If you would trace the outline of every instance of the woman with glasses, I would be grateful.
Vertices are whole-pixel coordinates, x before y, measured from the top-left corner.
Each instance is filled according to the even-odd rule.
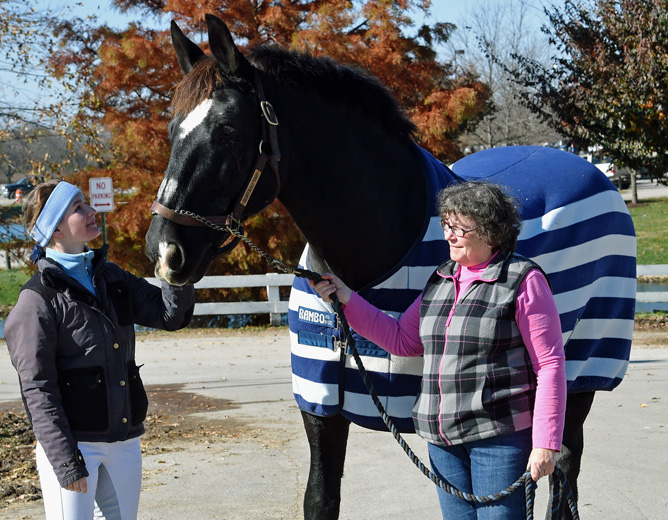
[[[356,294],[334,275],[323,275],[323,281],[313,285],[325,302],[335,293],[352,328],[390,353],[401,356],[424,356],[423,377],[413,416],[416,432],[427,441],[432,469],[444,481],[463,492],[481,496],[497,493],[513,483],[528,469],[534,481],[553,472],[557,453],[561,447],[566,398],[565,361],[559,315],[546,277],[539,265],[513,252],[522,223],[515,204],[499,187],[488,183],[469,182],[450,186],[439,193],[438,202],[444,234],[449,246],[450,258],[433,273],[421,294],[398,320],[383,313]],[[516,519],[525,517],[525,495],[519,491],[497,502],[486,504],[473,504],[457,498],[437,487],[443,519]]]

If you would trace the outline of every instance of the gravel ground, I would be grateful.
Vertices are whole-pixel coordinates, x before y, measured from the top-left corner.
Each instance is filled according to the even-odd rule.
[[[147,386],[151,405],[142,442],[145,460],[141,518],[148,520],[173,518],[290,519],[300,518],[301,501],[307,470],[308,450],[294,401],[290,401],[289,380],[289,353],[281,337],[288,333],[269,329],[235,331],[206,329],[185,331],[178,333],[149,333],[140,335],[138,353],[142,348],[141,343],[164,344],[154,352],[153,373],[144,380],[161,383]],[[42,516],[40,492],[34,465],[34,441],[20,401],[0,401],[0,520],[36,519]],[[272,499],[271,492],[257,493],[254,487],[242,484],[258,478],[257,473],[243,473],[232,479],[236,494],[248,493],[230,504],[257,502],[258,515],[247,510],[215,516],[209,513],[194,513],[213,492],[196,481],[200,471],[219,472],[215,462],[224,459],[232,470],[236,456],[246,460],[257,453],[270,459],[276,473],[274,485],[280,485],[282,479],[295,480],[285,505],[266,505],[261,500]],[[654,317],[636,324],[633,346],[643,349],[668,349],[668,324],[665,318]],[[192,487],[198,488],[202,500],[193,499],[188,513],[152,516],[152,511],[159,510],[166,485],[176,501],[182,489],[188,489],[187,497],[194,497]],[[359,452],[359,443],[370,458],[374,455],[368,441],[379,432],[352,428],[348,453]],[[169,383],[175,373],[167,373],[175,360],[182,367],[188,362],[200,372],[200,379],[178,384]],[[270,366],[243,347],[246,343],[257,343],[261,338],[272,350]],[[259,386],[278,384],[274,402],[250,395],[255,381]],[[370,471],[373,460],[361,463],[349,456],[346,472],[358,477]],[[657,393],[655,392],[638,406],[643,409],[662,405],[665,388]],[[172,348],[178,343],[188,352],[202,350],[201,359],[191,354],[185,360],[174,359]],[[405,518],[404,513],[418,513],[420,497],[413,503],[404,498],[406,511],[382,518]],[[212,362],[207,366],[207,354],[229,348],[222,365]],[[610,394],[604,392],[597,401],[613,399],[626,406],[620,390]],[[401,457],[391,437],[386,435],[392,459]],[[346,482],[355,482],[344,478],[344,496],[352,498],[358,496],[358,490],[345,490]],[[407,469],[407,481],[412,485],[420,479],[411,469]],[[227,381],[225,375],[243,373],[243,382]],[[428,504],[421,517],[431,518],[435,504]],[[225,399],[214,397],[225,384],[229,385]],[[191,469],[186,462],[191,457],[202,465]],[[355,511],[346,515],[343,508],[341,518],[360,518]],[[422,442],[412,438],[410,444],[419,452]],[[590,502],[581,505],[581,514],[594,507]],[[282,376],[280,380],[267,372],[270,368]],[[624,516],[607,518],[650,518],[650,516]],[[267,517],[268,507],[276,512]],[[426,496],[432,497],[431,489],[426,489]],[[588,453],[597,453],[594,445]],[[194,485],[189,487],[189,479],[193,479]],[[593,519],[604,517],[590,514]]]

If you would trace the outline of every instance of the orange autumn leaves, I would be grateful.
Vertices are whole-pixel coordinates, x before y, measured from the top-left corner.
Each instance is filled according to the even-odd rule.
[[[185,32],[206,49],[205,13],[215,14],[227,23],[242,50],[258,44],[273,44],[318,56],[328,56],[344,64],[358,67],[379,78],[418,127],[418,143],[447,163],[462,156],[456,140],[467,124],[483,115],[489,95],[488,88],[474,78],[456,78],[450,63],[439,60],[435,49],[447,40],[454,26],[439,21],[414,27],[410,15],[430,9],[430,0],[373,0],[352,2],[348,0],[284,0],[281,4],[243,0],[204,0],[197,2],[182,0],[115,0],[116,6],[141,12],[147,15],[167,13]],[[149,207],[160,183],[169,158],[169,143],[167,138],[168,108],[174,86],[181,76],[172,48],[168,27],[154,29],[132,24],[125,30],[115,31],[103,26],[79,30],[67,26],[60,31],[62,50],[53,57],[53,64],[62,72],[70,66],[78,69],[85,87],[79,116],[82,121],[93,119],[99,124],[108,146],[101,156],[100,168],[80,173],[79,182],[85,187],[90,176],[112,176],[116,188],[120,189],[118,209],[108,216],[112,259],[148,275],[153,270],[143,255],[143,238],[149,223]],[[285,261],[296,262],[305,241],[281,205],[274,204],[245,226],[249,235],[268,247],[270,253]],[[230,256],[215,264],[214,273],[263,272],[266,268],[260,260],[241,247]],[[274,240],[280,231],[285,240]]]

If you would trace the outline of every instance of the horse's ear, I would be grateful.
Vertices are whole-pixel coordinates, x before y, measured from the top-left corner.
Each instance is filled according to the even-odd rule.
[[[204,52],[194,43],[185,36],[178,26],[175,21],[171,21],[171,36],[178,62],[184,74],[188,74],[196,62],[205,56]]]
[[[239,75],[250,65],[238,49],[226,24],[220,19],[214,15],[206,14],[205,16],[208,29],[209,40],[211,51],[226,75],[230,76]]]

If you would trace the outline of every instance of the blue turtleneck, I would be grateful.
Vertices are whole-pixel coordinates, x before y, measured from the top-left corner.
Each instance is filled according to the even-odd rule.
[[[94,255],[94,251],[89,249],[79,254],[71,254],[63,253],[51,248],[46,248],[45,252],[45,256],[57,262],[64,270],[68,275],[77,281],[87,289],[94,295],[97,295],[92,281],[93,269],[92,262]]]

